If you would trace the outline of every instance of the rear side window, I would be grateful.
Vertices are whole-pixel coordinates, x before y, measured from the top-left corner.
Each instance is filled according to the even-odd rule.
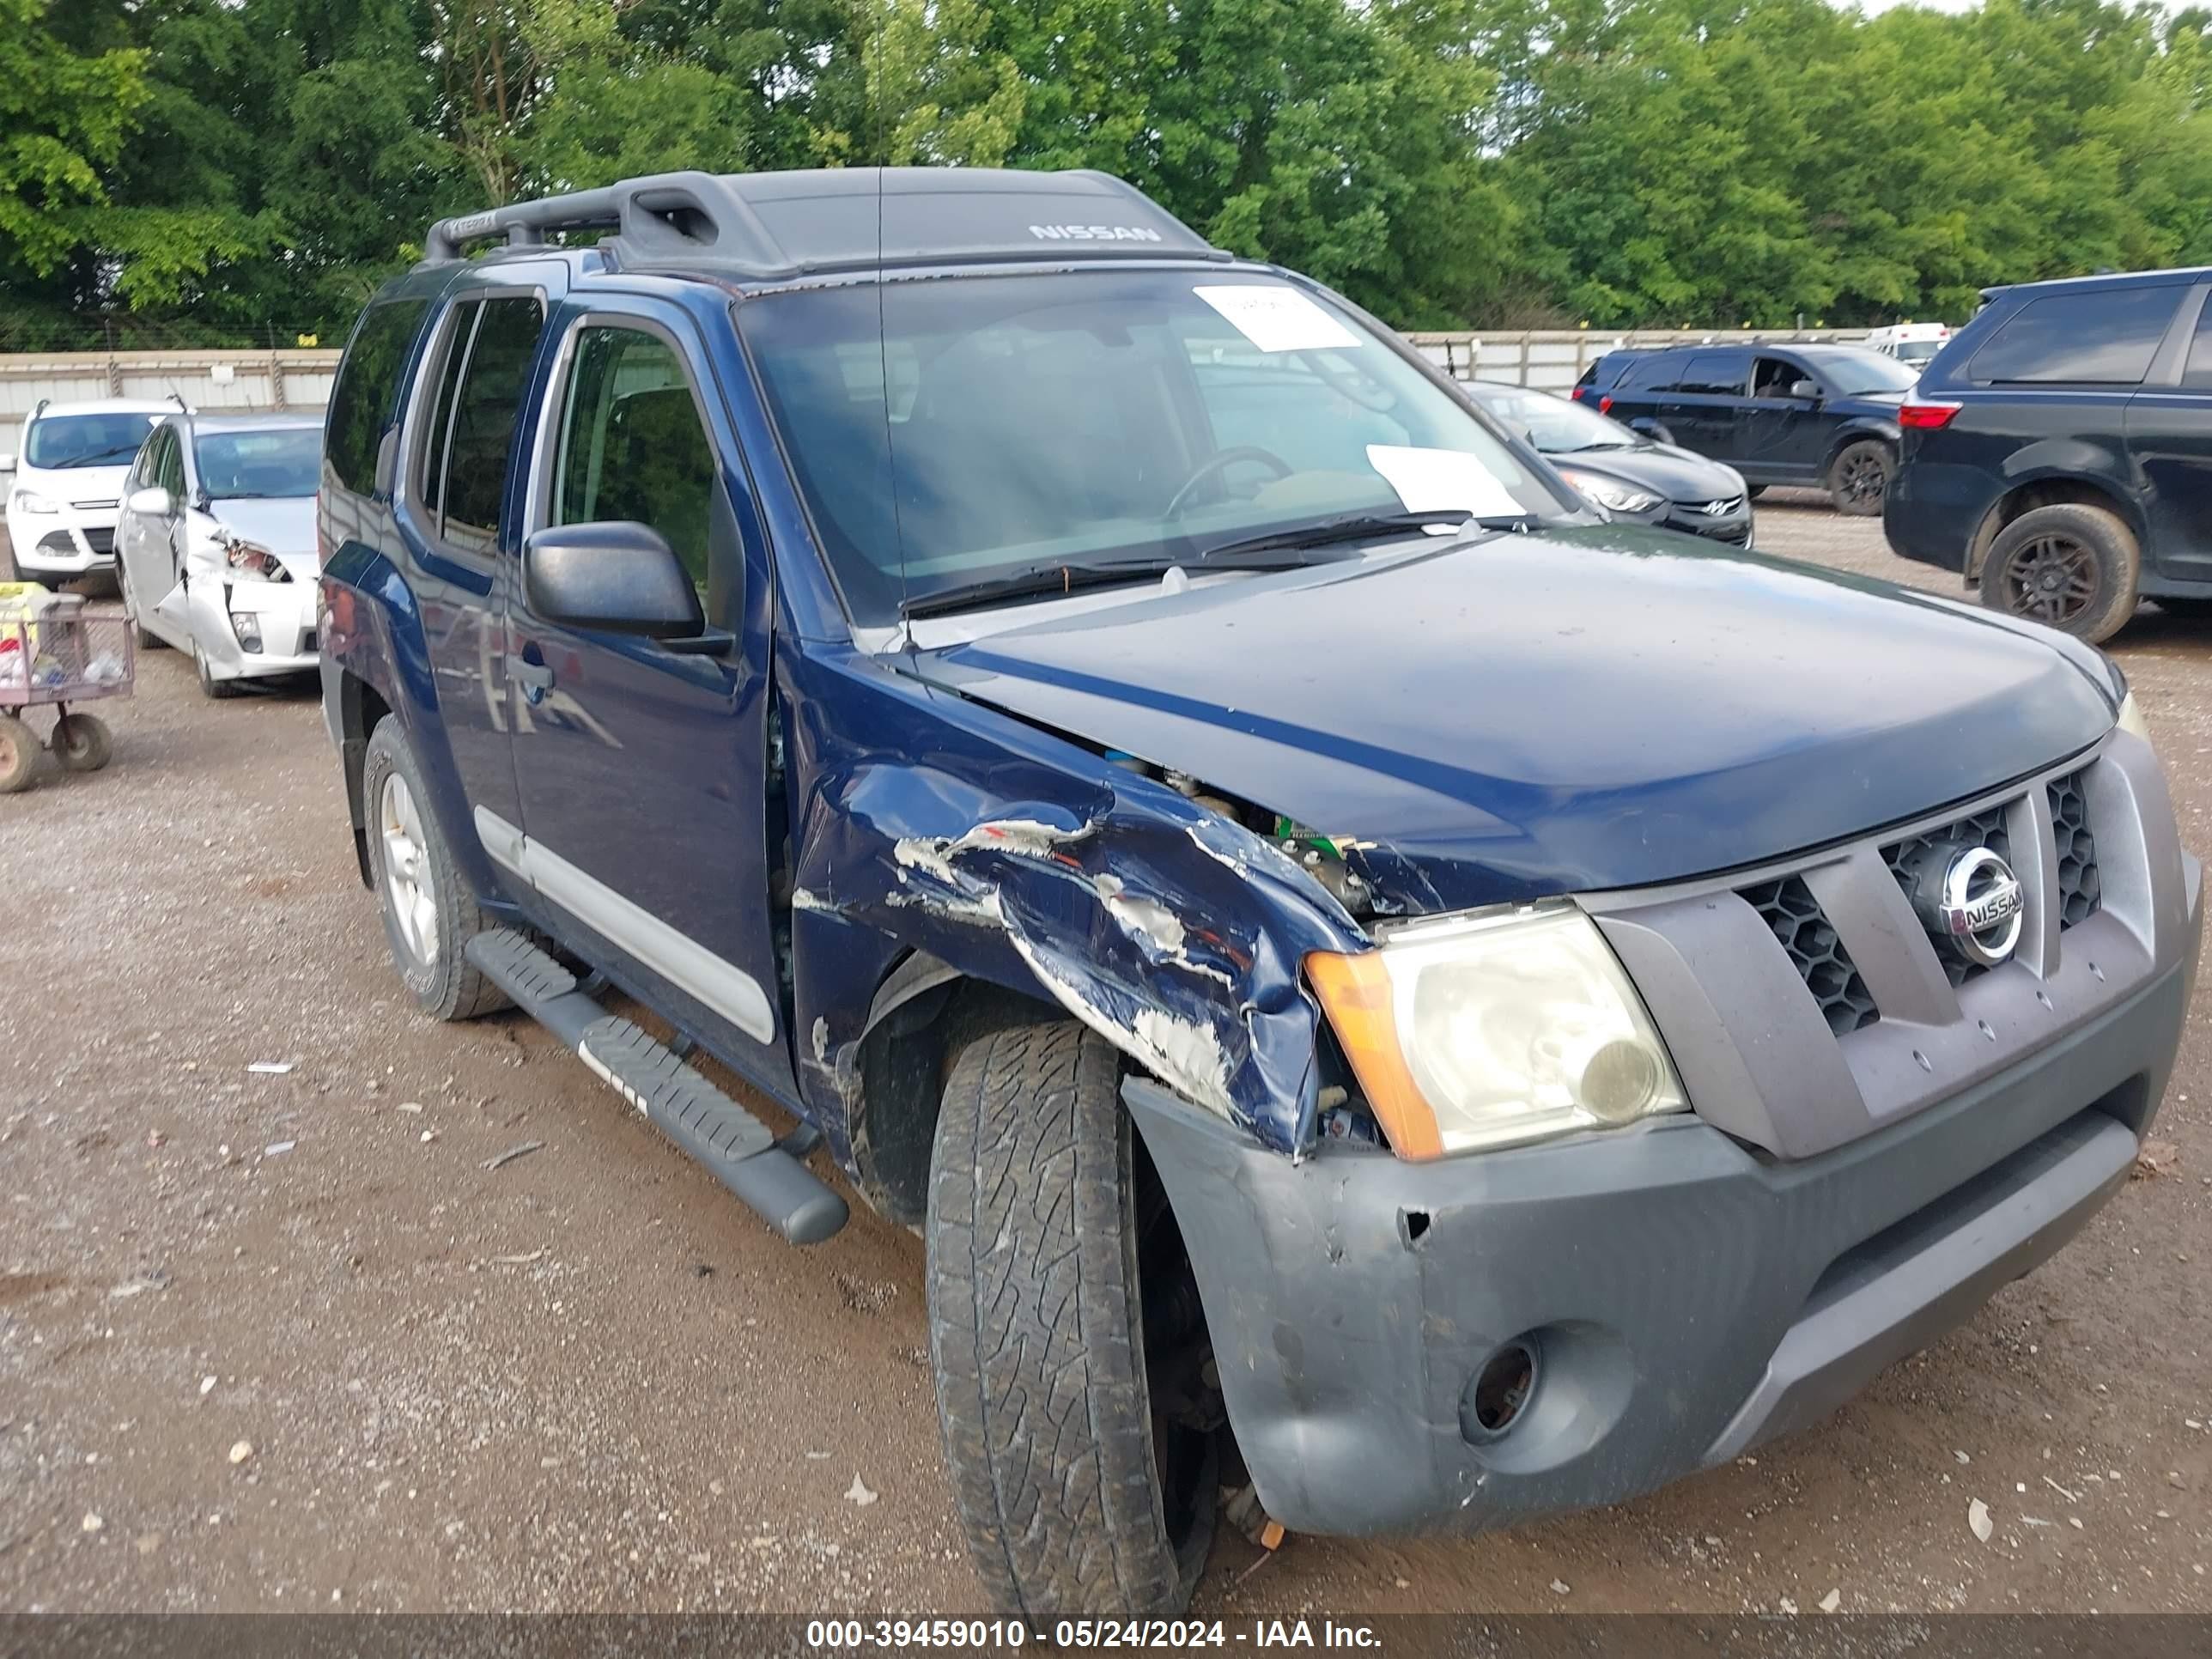
[[[1977,351],[1968,369],[1969,379],[1980,383],[2059,383],[2139,385],[2185,289],[2173,285],[2049,295],[2030,300],[1999,326],[1993,337]]]
[[[325,462],[338,484],[361,494],[374,489],[377,453],[414,340],[428,308],[428,301],[386,301],[371,307],[358,329],[341,367],[331,398],[325,437]]]
[[[476,316],[457,318],[441,375],[424,457],[423,499],[439,515],[441,532],[449,539],[489,546],[495,540],[521,402],[543,330],[545,308],[537,295],[490,297],[475,304]]]
[[[2212,391],[2212,297],[2208,297],[2199,318],[2183,375],[2183,384],[2189,388]]]
[[[1741,396],[1745,394],[1748,356],[1732,352],[1706,352],[1692,356],[1668,389],[1690,394]]]

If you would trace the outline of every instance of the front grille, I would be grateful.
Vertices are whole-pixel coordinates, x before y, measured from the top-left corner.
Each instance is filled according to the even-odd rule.
[[[2101,889],[2094,841],[2089,825],[2081,773],[2074,773],[2047,785],[2057,861],[2057,905],[2061,930],[2075,926],[2096,914],[2101,904]]]
[[[116,533],[112,527],[83,529],[80,532],[92,553],[104,556],[112,554]]]
[[[1690,511],[1712,517],[1726,517],[1740,510],[1743,505],[1743,497],[1736,496],[1691,504]]]
[[[1803,878],[1795,875],[1741,890],[1741,896],[1759,912],[1793,962],[1832,1032],[1839,1038],[1875,1022],[1880,1014],[1863,977]]]
[[[2013,864],[2003,805],[1997,805],[1954,823],[1929,830],[1883,848],[1881,853],[1893,877],[1910,898],[1912,884],[1911,860],[1932,847],[1945,843],[1987,848],[2009,865]],[[1985,965],[1970,963],[1945,950],[1938,953],[1949,982],[1955,988],[1989,970]]]

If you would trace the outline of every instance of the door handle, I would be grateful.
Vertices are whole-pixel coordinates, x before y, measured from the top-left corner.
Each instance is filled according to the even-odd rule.
[[[523,656],[510,654],[505,658],[505,667],[509,678],[523,687],[526,698],[533,704],[540,701],[555,684],[555,672],[550,665],[542,662],[534,662]]]

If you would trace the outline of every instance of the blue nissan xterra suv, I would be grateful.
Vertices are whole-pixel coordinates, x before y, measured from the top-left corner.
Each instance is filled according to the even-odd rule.
[[[2059,1246],[2123,1182],[2168,1076],[2198,951],[2201,879],[2120,674],[2093,648],[2027,622],[1604,519],[1383,326],[1312,282],[1215,250],[1128,187],[1092,173],[860,171],[665,176],[446,222],[357,325],[335,387],[321,498],[323,684],[361,861],[405,983],[438,1018],[520,1006],[794,1243],[822,1240],[847,1217],[817,1146],[871,1206],[921,1232],[946,1459],[980,1576],[1010,1613],[1166,1612],[1189,1598],[1227,1483],[1293,1530],[1469,1529],[1626,1498],[1810,1423]],[[698,1050],[798,1119],[781,1139],[685,1060]],[[653,1032],[602,1006],[611,987],[651,1012]]]

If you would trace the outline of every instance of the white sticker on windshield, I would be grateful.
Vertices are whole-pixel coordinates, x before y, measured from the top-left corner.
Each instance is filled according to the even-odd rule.
[[[1243,284],[1231,286],[1200,286],[1192,290],[1262,352],[1356,348],[1362,343],[1358,336],[1304,294],[1283,284]]]
[[[1446,449],[1371,444],[1365,448],[1370,465],[1397,492],[1406,509],[1410,512],[1464,511],[1474,516],[1515,515],[1526,510],[1507,487],[1475,454]]]

